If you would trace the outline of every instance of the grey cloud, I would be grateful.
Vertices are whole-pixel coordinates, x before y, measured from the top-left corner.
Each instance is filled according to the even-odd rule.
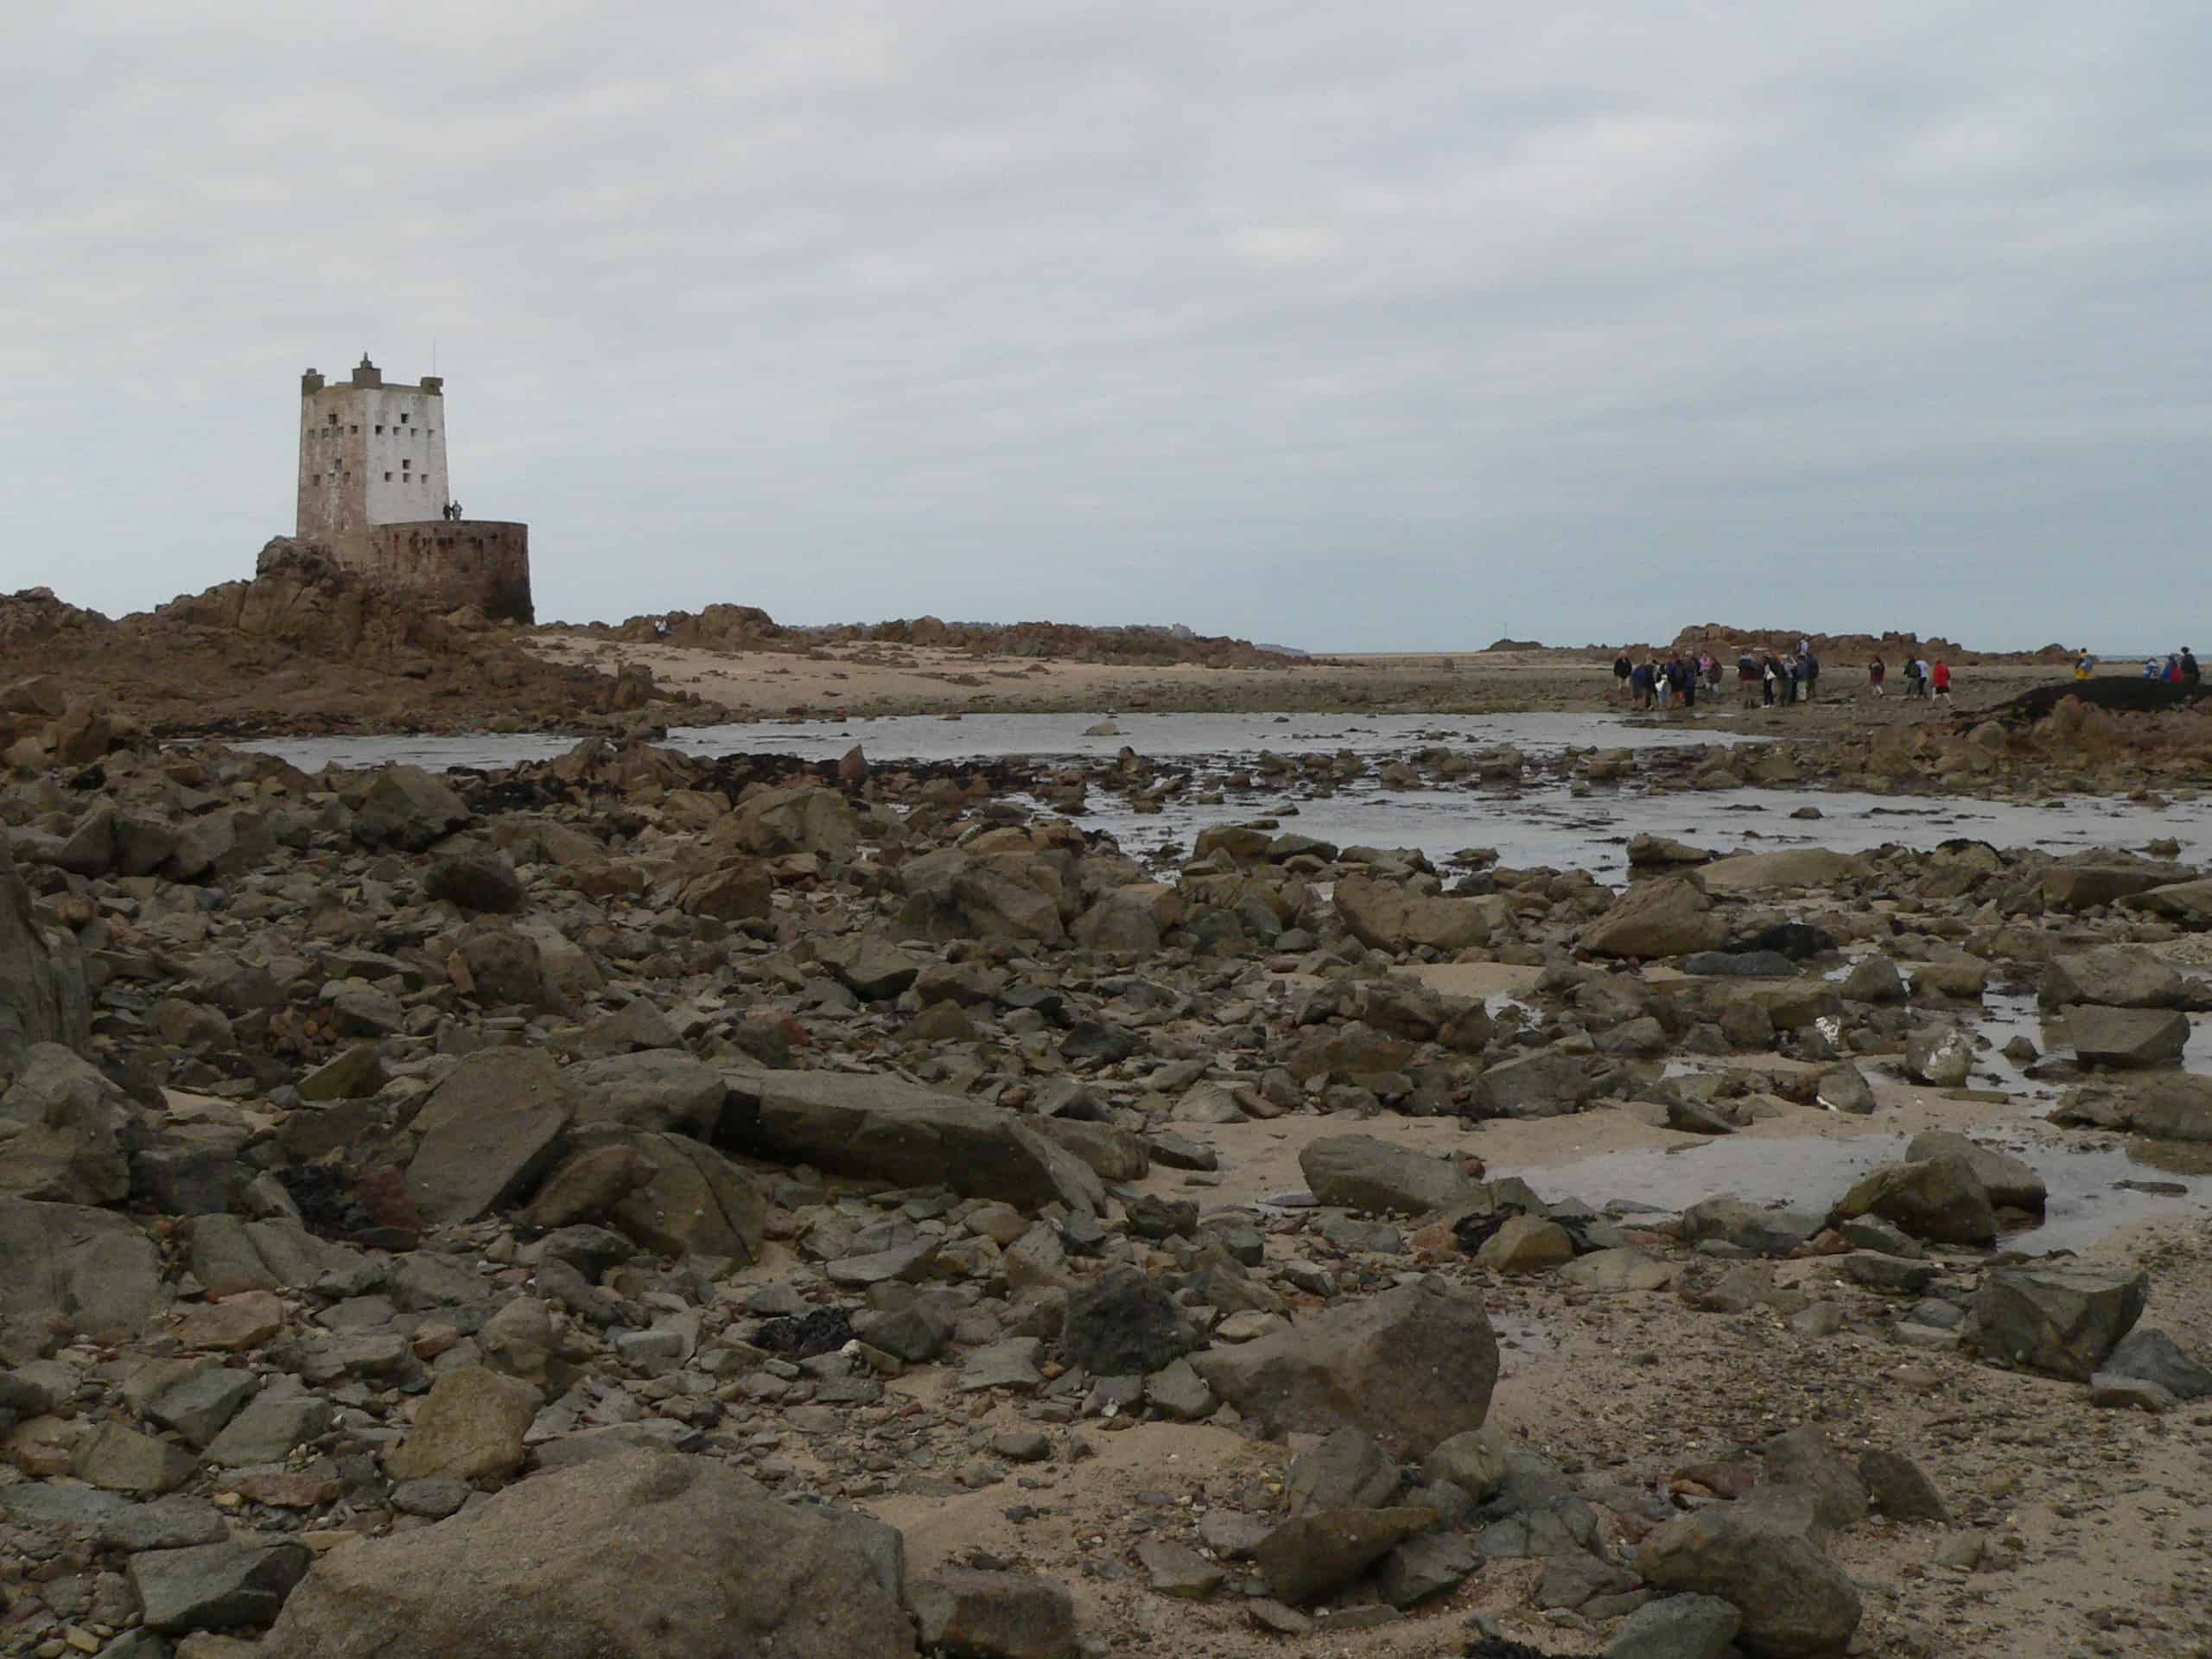
[[[963,4],[505,5],[333,11],[213,1],[0,17],[0,53],[36,72],[0,118],[16,168],[1,192],[1,586],[40,582],[114,610],[238,574],[264,537],[289,528],[296,374],[371,352],[394,374],[447,373],[455,490],[472,512],[532,521],[541,614],[583,618],[733,599],[798,620],[906,614],[1166,620],[1347,650],[1467,646],[1503,632],[1559,639],[1661,636],[1708,618],[1921,627],[1995,642],[2148,645],[2167,633],[2205,521],[2212,131],[2201,11],[2179,2],[1680,9],[1625,4]]]

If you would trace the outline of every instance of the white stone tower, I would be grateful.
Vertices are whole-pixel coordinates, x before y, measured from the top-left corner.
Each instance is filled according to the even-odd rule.
[[[442,378],[426,376],[418,385],[389,385],[365,354],[347,381],[330,385],[312,368],[302,376],[296,537],[318,545],[331,561],[385,587],[406,592],[442,609],[474,608],[490,619],[529,623],[533,618],[526,524],[461,518],[449,490]]]
[[[441,378],[425,378],[419,385],[388,385],[365,354],[348,381],[329,385],[312,368],[302,376],[296,535],[341,551],[372,525],[441,520],[450,500]]]

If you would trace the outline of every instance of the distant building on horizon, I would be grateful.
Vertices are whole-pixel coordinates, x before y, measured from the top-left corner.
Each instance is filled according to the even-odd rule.
[[[334,563],[446,609],[472,607],[495,619],[533,622],[526,524],[464,518],[449,487],[442,378],[427,376],[417,385],[388,384],[365,353],[347,380],[332,383],[311,367],[302,377],[296,537],[320,548]]]

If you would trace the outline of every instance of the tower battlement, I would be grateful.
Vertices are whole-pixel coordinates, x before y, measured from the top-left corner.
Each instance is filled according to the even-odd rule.
[[[311,367],[302,375],[296,536],[324,547],[334,563],[448,607],[473,603],[493,617],[531,620],[526,525],[462,520],[449,485],[442,377],[426,376],[418,384],[389,383],[365,353],[346,379],[333,382]]]

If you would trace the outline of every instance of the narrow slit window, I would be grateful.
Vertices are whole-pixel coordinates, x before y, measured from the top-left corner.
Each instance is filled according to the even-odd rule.
[[[392,478],[392,474],[387,471],[383,474],[384,481],[388,482],[391,481]]]

